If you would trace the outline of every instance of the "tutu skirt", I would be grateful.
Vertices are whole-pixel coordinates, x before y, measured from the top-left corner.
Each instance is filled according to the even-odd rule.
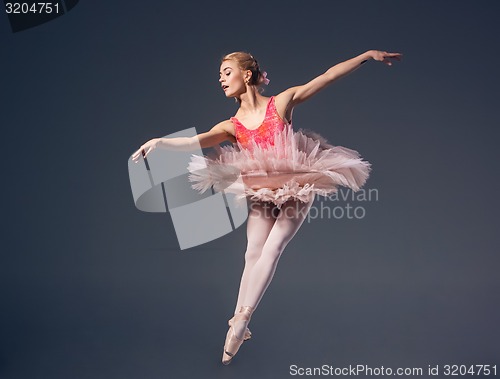
[[[189,180],[194,183],[191,187],[202,193],[211,188],[219,192],[223,191],[235,194],[237,199],[242,200],[248,198],[259,201],[272,202],[279,207],[288,200],[295,199],[305,202],[316,194],[324,196],[337,192],[339,186],[347,187],[356,192],[365,184],[371,170],[371,164],[363,160],[357,151],[340,146],[333,146],[322,136],[312,131],[300,129],[295,132],[291,125],[287,125],[281,130],[276,129],[272,142],[257,144],[254,140],[249,148],[245,148],[238,142],[231,145],[215,147],[215,153],[206,157],[193,155],[188,166]]]

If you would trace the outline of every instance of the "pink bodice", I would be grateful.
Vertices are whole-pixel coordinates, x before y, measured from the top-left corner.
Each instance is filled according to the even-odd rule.
[[[275,105],[274,96],[271,96],[267,106],[264,120],[258,128],[254,129],[247,129],[236,117],[231,117],[231,121],[233,122],[235,129],[235,135],[236,139],[242,146],[242,147],[247,149],[251,148],[252,140],[254,140],[259,146],[268,144],[273,146],[274,142],[273,137],[277,129],[283,130],[287,123],[281,118],[276,109]]]

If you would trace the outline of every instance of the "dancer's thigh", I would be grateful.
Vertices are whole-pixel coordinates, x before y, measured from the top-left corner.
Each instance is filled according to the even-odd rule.
[[[314,201],[314,196],[312,196],[308,202],[302,202],[298,200],[291,200],[282,205],[281,209],[267,239],[267,243],[270,251],[282,251],[298,230],[307,216],[308,213]]]
[[[271,230],[276,220],[278,214],[278,210],[275,204],[267,202],[255,201],[251,201],[250,205],[249,216],[247,222],[247,228],[248,250],[261,250],[264,245]]]

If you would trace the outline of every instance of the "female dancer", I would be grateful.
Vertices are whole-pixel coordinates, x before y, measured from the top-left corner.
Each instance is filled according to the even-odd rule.
[[[226,337],[222,359],[223,364],[229,364],[243,342],[252,337],[248,327],[251,317],[262,298],[274,275],[280,256],[305,219],[314,200],[315,193],[325,195],[335,192],[340,184],[356,191],[365,184],[371,169],[369,163],[362,160],[356,151],[343,147],[330,145],[318,134],[305,131],[294,132],[291,126],[292,113],[295,106],[303,102],[333,82],[352,72],[371,59],[392,65],[391,59],[400,60],[402,54],[371,50],[336,65],[304,85],[292,87],[268,99],[260,94],[260,86],[269,82],[254,56],[244,52],[236,52],[224,56],[221,61],[219,82],[226,96],[235,98],[240,105],[234,117],[219,123],[210,130],[194,137],[156,138],[145,143],[133,154],[132,159],[137,162],[141,155],[145,157],[158,147],[174,150],[193,150],[197,147],[215,147],[218,153],[216,159],[194,156],[188,168],[191,173],[190,180],[199,182],[192,187],[202,192],[211,187],[230,190],[220,183],[229,183],[236,167],[241,173],[246,186],[235,191],[242,197],[250,198],[251,203],[247,226],[247,244],[244,269],[241,279],[234,317],[228,321],[229,327]],[[227,140],[233,142],[232,146],[219,147],[220,143]]]

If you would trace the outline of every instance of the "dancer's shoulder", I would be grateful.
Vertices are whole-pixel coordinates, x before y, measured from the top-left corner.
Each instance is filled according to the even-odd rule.
[[[235,142],[234,129],[230,120],[225,120],[220,122],[214,126],[208,131],[197,135],[200,144],[202,148],[214,146],[222,142],[227,140],[231,142]]]
[[[274,96],[274,101],[276,110],[280,116],[283,120],[288,120],[285,122],[290,122],[292,115],[294,105],[293,102],[294,91],[292,87]]]

